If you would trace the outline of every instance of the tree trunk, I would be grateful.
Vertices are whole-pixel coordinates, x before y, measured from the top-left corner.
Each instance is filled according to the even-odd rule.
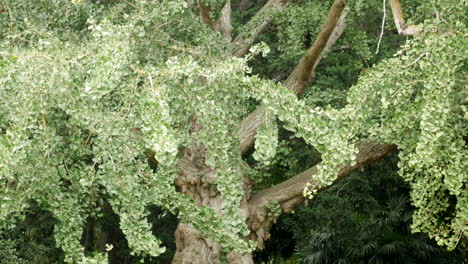
[[[221,206],[222,202],[220,193],[214,187],[210,186],[213,180],[214,172],[206,166],[201,167],[200,159],[196,158],[192,160],[184,159],[180,162],[183,167],[181,175],[177,178],[176,183],[181,189],[182,192],[189,195],[197,206],[203,206],[212,208],[221,218]],[[172,263],[177,264],[191,264],[220,263],[222,254],[220,244],[217,242],[206,238],[203,233],[197,230],[190,224],[184,223],[182,218],[174,234],[175,236],[177,250]],[[232,252],[226,255],[229,263],[236,264],[253,264],[252,254],[247,254],[241,255],[235,252]],[[245,215],[248,212],[247,199],[250,193],[246,190],[241,206]]]
[[[219,243],[209,239],[204,238],[204,235],[190,224],[180,223],[179,224],[175,232],[175,236],[177,248],[172,264],[195,264],[220,263],[221,252]],[[232,264],[253,264],[252,254],[246,254],[242,255],[232,252],[227,255],[228,262]]]
[[[275,200],[279,203],[282,213],[289,213],[306,199],[302,192],[307,183],[312,181],[312,177],[317,171],[317,167],[315,166],[281,183],[253,194],[251,194],[251,182],[244,181],[244,197],[241,203],[240,207],[246,219],[246,223],[251,232],[248,239],[257,242],[257,247],[262,249],[264,240],[268,239],[270,230],[276,219],[275,217],[268,214],[269,210],[267,205],[271,200]],[[181,192],[189,195],[197,206],[204,206],[212,208],[221,218],[221,206],[222,202],[220,193],[213,187],[215,171],[204,164],[206,151],[203,147],[193,145],[179,161],[180,172],[175,182]],[[185,223],[183,218],[175,232],[177,250],[172,263],[176,264],[221,263],[221,246],[215,241],[208,239],[190,224]],[[384,145],[368,143],[358,143],[359,152],[356,158],[356,164],[352,166],[348,165],[342,167],[337,176],[337,182],[356,169],[361,168],[369,163],[377,161],[397,147],[393,145]],[[246,254],[242,255],[232,252],[226,255],[228,263],[235,264],[253,264],[252,254]],[[318,190],[324,191],[327,187]]]
[[[302,57],[283,85],[288,89],[292,91],[297,95],[302,94],[309,85],[315,74],[314,72],[316,67],[326,52],[332,47],[343,32],[346,26],[345,19],[347,12],[346,1],[342,0],[335,0],[329,12],[323,27],[321,31],[318,35],[314,43],[308,50],[306,55]],[[264,107],[260,106],[241,122],[240,139],[241,143],[240,148],[242,154],[245,154],[248,149],[252,146],[255,141],[256,132],[264,117]]]
[[[195,229],[194,229],[192,225],[180,222],[175,232],[175,238],[176,242],[177,250],[172,263],[177,264],[192,264],[215,263],[219,263],[219,257],[221,256],[219,244],[211,240],[204,238],[202,233]]]
[[[276,222],[276,217],[269,214],[268,203],[274,200],[278,203],[282,213],[289,213],[296,207],[304,202],[303,190],[307,183],[313,181],[313,175],[317,173],[317,165],[284,182],[255,193],[251,193],[251,183],[244,179],[244,196],[240,206],[250,232],[248,239],[257,243],[257,248],[263,248],[263,241],[268,239],[271,226]],[[190,196],[196,206],[203,206],[211,208],[222,218],[221,207],[222,203],[221,194],[215,189],[216,177],[216,170],[205,165],[206,151],[204,147],[194,142],[192,146],[184,152],[178,164],[180,171],[175,183],[181,192]],[[285,87],[301,95],[313,77],[315,68],[326,52],[332,47],[343,31],[346,26],[344,19],[347,12],[345,0],[335,0],[332,6],[322,29],[314,43],[309,49],[285,82]],[[190,219],[182,219],[175,232],[176,245],[177,249],[172,264],[191,264],[220,263],[223,257],[227,258],[228,263],[235,264],[253,264],[253,259],[250,253],[241,255],[235,252],[231,252],[224,257],[219,243],[208,238],[186,221]],[[379,160],[389,152],[395,150],[397,146],[366,143],[358,143],[359,152],[354,165],[343,165],[338,173],[336,182],[358,168]],[[258,125],[262,119],[263,107],[260,107],[241,123],[240,144],[241,153],[245,153],[255,140],[255,136]],[[248,39],[237,38],[234,42],[236,47],[232,53],[236,56],[243,56],[253,42],[268,26],[270,22],[268,19],[257,27],[253,29]],[[202,21],[227,38],[230,36],[221,29],[230,27],[225,26],[217,27],[215,22],[209,16],[210,8],[201,3],[200,10]],[[277,6],[281,6],[289,0],[269,0],[262,10]],[[229,25],[230,2],[228,0],[221,20],[227,21],[222,25]],[[202,128],[197,124],[195,114],[190,119],[192,132],[198,131]],[[329,187],[318,189],[319,192]]]
[[[217,20],[213,20],[210,16],[211,8],[200,1],[199,3],[200,11],[200,15],[202,19],[202,22],[209,26],[213,30],[220,33],[228,43],[231,41],[231,13],[232,13],[230,0],[228,0],[224,6],[221,11],[221,16]]]
[[[181,192],[190,196],[196,206],[203,206],[211,208],[217,213],[219,217],[222,217],[221,207],[222,201],[220,192],[214,187],[216,171],[205,164],[206,150],[203,146],[194,143],[191,147],[184,152],[184,156],[179,161],[179,166],[180,170],[175,182]],[[222,255],[220,244],[217,242],[207,238],[190,224],[184,222],[182,218],[175,232],[176,248],[176,253],[172,263],[177,264],[189,264],[220,263]],[[235,252],[231,252],[226,256],[229,263],[236,264],[253,264],[252,254],[247,254],[241,255]],[[247,199],[250,199],[250,183],[244,180],[244,197],[241,203],[242,212],[247,218],[248,208]],[[191,119],[193,131],[197,131],[202,128],[196,122],[196,117],[192,115]]]

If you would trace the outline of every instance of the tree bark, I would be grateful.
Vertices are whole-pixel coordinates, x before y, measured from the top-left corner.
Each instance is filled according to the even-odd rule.
[[[298,95],[302,94],[309,85],[315,74],[313,70],[323,56],[323,55],[330,47],[330,45],[334,44],[343,31],[344,29],[344,17],[347,13],[345,10],[346,4],[346,0],[335,0],[335,1],[330,9],[322,29],[312,46],[310,47],[305,56],[303,56],[284,84],[284,86],[293,91]],[[342,21],[341,25],[338,23]]]
[[[222,217],[221,210],[222,200],[220,194],[213,185],[215,182],[215,170],[205,165],[206,151],[203,146],[195,144],[184,153],[184,157],[180,159],[179,164],[180,171],[175,183],[179,187],[181,192],[190,196],[196,206],[203,206],[211,208],[217,213],[219,217]],[[176,245],[177,249],[172,263],[177,264],[191,264],[220,263],[220,258],[222,255],[220,244],[217,242],[206,238],[203,233],[197,230],[190,224],[184,223],[182,219],[175,232]],[[241,255],[235,252],[230,252],[227,256],[229,263],[238,264],[254,264],[251,253]],[[246,180],[244,183],[244,197],[241,204],[241,209],[246,217],[248,212],[247,199],[250,198],[249,184]]]
[[[252,44],[256,41],[259,35],[267,30],[273,20],[273,16],[268,16],[258,25],[252,29],[251,29],[247,39],[239,35],[233,40],[234,49],[232,53],[235,56],[240,57],[246,54],[250,48]],[[283,8],[286,3],[291,0],[269,0],[257,13],[252,20],[253,21],[257,19],[266,12],[274,8]]]
[[[268,214],[267,204],[272,200],[277,201],[281,208],[282,213],[289,213],[307,199],[303,195],[303,190],[307,183],[311,181],[313,175],[317,173],[317,165],[279,184],[253,194],[250,193],[251,184],[244,181],[244,198],[241,204],[241,209],[246,216],[246,222],[251,232],[248,239],[256,241],[258,248],[262,248],[264,240],[269,239],[269,232],[276,219]],[[222,202],[219,192],[212,187],[214,171],[203,164],[203,157],[204,153],[203,148],[198,148],[194,154],[191,150],[180,160],[179,167],[181,168],[179,177],[177,177],[176,185],[181,188],[182,192],[190,196],[197,206],[206,206],[212,208],[220,215]],[[220,263],[221,248],[218,242],[206,238],[203,234],[182,220],[175,232],[177,250],[172,263],[177,264],[187,264]],[[366,143],[358,144],[359,152],[356,158],[356,165],[351,166],[347,165],[342,167],[339,172],[335,183],[351,173],[351,172],[368,164],[379,160],[390,152],[396,149],[396,145],[389,145]],[[241,255],[235,252],[230,252],[227,256],[228,262],[232,264],[253,264],[252,255],[248,254]],[[319,193],[329,187],[325,187],[318,190]]]
[[[220,245],[215,241],[208,239],[199,231],[194,228],[191,224],[181,223],[180,222],[174,234],[177,248],[172,264],[194,264],[217,263],[221,262],[220,258],[222,254]],[[228,262],[232,264],[253,264],[252,253],[247,253],[242,255],[235,252],[230,252],[227,256]]]
[[[200,11],[200,15],[203,23],[207,24],[211,29],[215,31],[220,33],[227,42],[231,42],[231,13],[232,13],[230,0],[228,0],[221,11],[221,16],[216,20],[212,20],[211,15],[210,17],[211,8],[203,3],[201,0],[199,3]]]
[[[312,180],[311,176],[317,173],[317,165],[284,182],[253,194],[251,192],[251,183],[244,181],[244,195],[240,208],[246,217],[246,223],[251,232],[247,239],[256,241],[258,248],[262,248],[264,240],[269,238],[269,231],[275,221],[275,217],[268,214],[267,204],[274,199],[279,203],[282,213],[289,213],[307,199],[302,195],[306,184]],[[221,196],[214,186],[216,171],[205,164],[206,152],[203,146],[194,143],[183,155],[179,162],[180,171],[175,183],[181,191],[191,197],[196,205],[210,207],[222,218],[221,208],[222,202]],[[345,0],[336,0],[330,10],[322,30],[315,41],[290,75],[284,86],[298,94],[302,94],[310,83],[315,69],[323,56],[333,45],[340,36],[346,25],[344,19],[346,15]],[[220,245],[215,241],[208,239],[200,232],[182,219],[175,232],[177,250],[173,260],[174,264],[197,263],[219,263],[222,255]],[[397,147],[393,145],[385,145],[366,143],[358,144],[359,152],[356,158],[356,165],[352,166],[344,165],[339,171],[336,182],[355,170],[380,159]],[[255,140],[255,136],[258,126],[262,122],[264,108],[261,106],[242,122],[241,127],[240,147],[242,153],[245,153]],[[270,22],[266,21],[253,31],[249,39],[238,39],[234,41],[240,49],[235,50],[234,55],[240,56],[246,52],[253,41],[261,32],[265,30]],[[227,256],[229,263],[244,264],[253,264],[252,254],[241,255],[231,251]],[[213,21],[209,20],[209,7],[204,6],[200,9],[202,20],[216,31]],[[264,6],[276,4],[284,4],[285,0],[271,0]],[[195,117],[192,124],[195,131],[202,128],[196,126]],[[324,187],[319,192],[324,190],[328,187]]]
[[[312,181],[312,176],[317,173],[317,165],[281,183],[253,194],[248,201],[249,215],[248,213],[247,224],[251,232],[249,239],[256,241],[258,248],[263,248],[263,241],[269,238],[269,231],[276,219],[268,214],[268,208],[265,206],[272,200],[277,201],[281,208],[282,213],[291,213],[293,210],[307,199],[302,193],[307,183]],[[390,152],[396,149],[396,145],[384,144],[360,143],[358,146],[359,152],[356,158],[356,165],[352,166],[342,166],[334,183],[336,183],[355,170],[363,167],[368,164],[378,161]],[[331,186],[320,188],[317,192],[321,192]]]
[[[400,35],[407,35],[405,36],[415,35],[421,32],[422,30],[421,26],[417,25],[408,26],[405,22],[403,13],[400,2],[399,0],[390,0],[391,10],[392,8],[392,14],[394,19],[395,25]]]
[[[346,0],[336,0],[332,6],[327,17],[323,28],[317,37],[314,43],[309,49],[306,54],[299,62],[287,79],[284,84],[287,89],[291,90],[298,95],[302,94],[309,85],[315,74],[315,68],[328,50],[332,47],[343,32],[346,26],[345,19],[347,12],[345,5]],[[255,141],[255,137],[258,126],[263,122],[265,108],[261,105],[241,122],[240,139],[240,149],[243,154],[252,146]]]
[[[245,10],[246,10],[252,6],[254,1],[252,0],[241,0],[239,3],[237,8],[242,11]]]

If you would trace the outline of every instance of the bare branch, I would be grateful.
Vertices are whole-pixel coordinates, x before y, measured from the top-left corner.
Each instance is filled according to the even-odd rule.
[[[250,31],[248,38],[244,38],[240,35],[236,37],[233,43],[235,47],[232,53],[235,56],[240,57],[246,54],[250,48],[252,44],[256,41],[259,35],[264,32],[268,29],[273,19],[273,15],[265,16],[265,19],[261,23],[257,25],[252,29]],[[255,15],[247,25],[251,24],[253,20],[254,21],[260,19],[258,18],[274,8],[278,8],[280,9],[284,7],[286,3],[291,0],[269,0]]]
[[[307,199],[303,195],[303,191],[307,183],[312,181],[312,175],[317,174],[317,165],[281,183],[256,193],[252,195],[248,202],[249,212],[249,216],[247,220],[247,224],[252,231],[249,239],[256,240],[260,249],[264,239],[268,239],[268,232],[275,219],[268,215],[268,210],[266,206],[270,200],[274,200],[278,202],[283,213],[290,213],[298,206]],[[334,184],[355,170],[363,167],[368,164],[378,161],[390,152],[396,149],[396,146],[388,144],[358,143],[359,152],[356,158],[357,165],[351,166],[343,166],[339,172]],[[318,192],[323,191],[329,187],[318,189]]]
[[[403,13],[400,2],[399,0],[389,0],[390,3],[395,24],[400,35],[407,35],[405,36],[415,35],[421,32],[423,28],[419,25],[415,25],[409,26],[405,24],[404,16]]]
[[[324,50],[320,53],[319,57],[315,62],[312,69],[312,73],[313,71],[314,73],[317,66],[323,57],[330,51],[342,34],[346,28],[347,25],[345,19],[349,11],[349,7],[345,7],[341,14],[337,24],[336,25],[331,35],[328,40]]]
[[[336,28],[341,17],[343,21],[346,14],[345,10],[346,0],[335,0],[335,1],[330,9],[322,29],[312,46],[308,50],[306,55],[301,59],[284,84],[288,89],[292,90],[297,94],[302,94],[309,85],[314,75],[313,72],[313,68],[322,56],[323,58],[322,52],[326,52],[327,44],[333,35],[334,31],[339,29]],[[342,23],[344,28],[344,20]],[[340,36],[338,35],[335,41]]]
[[[383,15],[381,27],[381,31],[377,45],[376,52],[376,54],[378,54],[381,42],[383,37],[385,25],[386,17],[386,0],[383,0]]]
[[[302,57],[296,67],[285,82],[284,86],[299,95],[302,94],[309,85],[315,74],[314,73],[315,69],[320,61],[336,42],[343,32],[346,26],[345,19],[348,10],[345,6],[345,0],[336,0],[332,6],[326,19],[323,28],[317,37],[314,43],[309,49],[304,57]],[[241,153],[245,153],[254,143],[257,129],[259,125],[262,122],[264,107],[260,106],[241,122],[240,139],[240,147]]]

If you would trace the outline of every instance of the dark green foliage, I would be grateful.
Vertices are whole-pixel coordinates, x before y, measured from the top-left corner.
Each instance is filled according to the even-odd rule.
[[[276,254],[285,257],[292,252],[281,252],[281,245],[296,243],[296,252],[294,258],[311,264],[360,263],[406,264],[407,263],[462,264],[467,255],[465,251],[460,247],[452,252],[438,246],[423,233],[412,234],[410,227],[413,210],[409,196],[409,187],[397,174],[396,161],[395,157],[391,157],[381,162],[367,167],[363,171],[354,173],[326,191],[319,194],[305,206],[300,207],[294,214],[282,217],[279,222],[278,227],[272,231],[272,239],[267,244],[265,252],[259,253],[274,259]]]
[[[116,264],[128,264],[139,263],[144,260],[144,263],[155,264],[161,264],[170,263],[175,252],[175,243],[173,235],[178,222],[178,220],[175,216],[168,212],[164,211],[157,207],[153,206],[149,210],[148,220],[152,227],[153,234],[161,238],[162,242],[162,246],[166,247],[166,251],[158,257],[149,257],[145,258],[138,256],[132,255],[125,236],[119,226],[119,218],[117,214],[115,214],[110,206],[105,206],[103,210],[103,217],[96,222],[96,234],[94,238],[94,251],[103,251],[105,248],[101,241],[104,235],[107,239],[106,243],[114,246],[109,252],[109,263]]]
[[[56,246],[55,240],[53,234],[55,221],[50,212],[41,210],[33,203],[27,213],[24,220],[17,225],[14,229],[0,233],[0,263],[13,264],[27,263],[42,264],[46,264],[63,263],[64,259],[63,251]],[[6,251],[11,251],[6,255]]]
[[[293,257],[295,251],[296,241],[293,236],[292,232],[288,230],[286,225],[282,224],[274,224],[270,232],[271,236],[269,240],[265,244],[265,248],[262,250],[258,250],[254,252],[254,263],[282,263],[281,260],[293,260],[297,259],[295,256]]]
[[[163,243],[162,246],[166,246],[166,252],[157,257],[151,258],[144,258],[137,256],[131,255],[127,240],[119,227],[119,217],[115,214],[110,206],[107,203],[102,210],[102,217],[97,220],[93,218],[89,218],[83,232],[81,243],[85,248],[86,254],[90,256],[106,250],[106,243],[113,246],[109,253],[109,263],[116,264],[128,264],[139,263],[144,259],[144,263],[155,264],[171,263],[175,250],[175,242],[173,236],[178,220],[175,216],[156,207],[149,208],[150,214],[147,218],[152,225],[152,232],[160,237]],[[56,246],[53,232],[54,228],[55,220],[49,212],[39,210],[36,205],[32,205],[25,217],[25,220],[19,223],[16,228],[0,234],[0,264],[55,264],[64,263],[64,254],[62,250]]]
[[[299,173],[308,168],[320,162],[320,153],[312,147],[306,144],[303,139],[295,137],[292,133],[282,128],[279,131],[279,141],[275,157],[271,161],[270,165],[266,167],[254,160],[251,156],[251,152],[246,154],[246,160],[250,166],[257,168],[260,172],[252,177],[255,182],[254,189],[260,190],[281,182],[288,179],[294,175]],[[279,126],[281,127],[284,125],[280,123]]]
[[[395,160],[390,160],[353,175],[317,197],[291,217],[284,217],[272,231],[273,237],[265,250],[275,257],[290,258],[292,245],[296,243],[298,257],[310,263],[460,263],[464,253],[458,248],[450,255],[423,235],[410,233],[411,216],[416,207],[412,230],[428,233],[441,244],[454,249],[467,228],[460,225],[466,221],[466,146],[466,92],[464,88],[466,20],[457,1],[418,1],[408,4],[408,14],[424,24],[426,32],[409,41],[397,34],[388,15],[379,54],[374,54],[379,40],[382,7],[379,1],[352,0],[347,30],[317,68],[315,81],[300,102],[281,86],[254,77],[283,81],[316,37],[332,1],[307,0],[293,1],[284,9],[275,11],[271,29],[260,37],[271,49],[270,56],[251,59],[229,58],[231,48],[221,36],[199,21],[198,13],[186,8],[186,0],[145,1],[81,0],[2,0],[0,6],[0,263],[70,263],[105,260],[107,250],[111,263],[167,263],[174,252],[173,232],[178,219],[164,210],[178,213],[210,238],[218,241],[223,248],[249,252],[253,247],[242,238],[249,233],[238,208],[243,197],[242,176],[239,172],[238,133],[240,119],[261,102],[270,110],[270,123],[256,133],[268,159],[246,157],[256,172],[257,190],[285,180],[322,160],[325,173],[317,178],[326,186],[334,180],[336,166],[354,160],[354,142],[365,139],[397,144],[400,149],[400,173],[411,185],[411,203],[408,188],[396,175]],[[217,169],[216,185],[223,198],[223,220],[213,211],[198,208],[174,188],[178,158],[193,139],[207,148],[206,165]],[[246,33],[243,26],[267,0],[252,3],[249,9],[234,12],[234,35]],[[194,112],[203,129],[193,137],[188,119]],[[207,0],[216,16],[225,1]],[[152,151],[159,167],[146,165],[148,148]],[[136,137],[135,128],[144,131]],[[268,260],[267,253],[258,259]]]
[[[106,206],[103,211],[103,217],[97,223],[97,235],[95,238],[95,250],[102,250],[105,245],[101,245],[99,237],[105,235],[108,239],[106,243],[114,245],[112,249],[109,253],[109,263],[121,264],[128,264],[139,263],[144,259],[144,263],[155,264],[159,264],[170,263],[175,251],[175,242],[173,236],[178,220],[175,216],[168,212],[166,212],[157,207],[153,207],[149,209],[150,213],[148,220],[152,226],[152,233],[160,237],[163,243],[162,246],[166,246],[166,252],[157,257],[149,258],[144,258],[130,254],[131,250],[128,245],[128,243],[122,231],[119,227],[119,216],[113,212],[110,206]]]

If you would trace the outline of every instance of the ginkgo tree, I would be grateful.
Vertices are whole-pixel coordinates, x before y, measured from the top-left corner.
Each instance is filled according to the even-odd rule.
[[[251,251],[262,246],[276,217],[289,212],[306,200],[356,169],[378,160],[389,152],[398,150],[400,174],[412,187],[411,196],[415,210],[412,227],[414,232],[426,232],[440,244],[452,250],[468,232],[468,152],[466,147],[468,108],[466,82],[467,19],[463,14],[465,5],[457,1],[418,0],[418,7],[406,22],[399,0],[383,1],[383,16],[393,17],[395,29],[408,41],[393,58],[384,60],[363,72],[357,84],[349,89],[346,106],[340,108],[312,106],[299,98],[311,84],[320,61],[334,45],[356,16],[377,3],[363,0],[307,1],[270,0],[233,36],[231,1],[131,0],[116,1],[2,0],[0,7],[0,230],[11,229],[23,218],[32,200],[57,220],[54,233],[56,244],[64,250],[67,263],[107,263],[105,253],[93,256],[85,255],[80,240],[87,218],[100,216],[103,204],[108,202],[120,218],[120,226],[134,254],[156,257],[164,251],[146,219],[149,205],[156,205],[178,214],[180,222],[175,233],[177,248],[173,263],[253,263]],[[315,39],[292,68],[285,68],[286,77],[273,81],[253,75],[248,63],[258,56],[269,56],[266,43],[256,44],[260,35],[273,27],[284,14],[301,16],[302,22],[316,25]],[[274,156],[278,143],[278,121],[287,129],[320,152],[322,162],[282,183],[254,192],[252,175],[258,174],[257,169],[248,165],[243,158],[254,147],[253,157],[265,167]],[[293,8],[304,12],[287,12]]]

